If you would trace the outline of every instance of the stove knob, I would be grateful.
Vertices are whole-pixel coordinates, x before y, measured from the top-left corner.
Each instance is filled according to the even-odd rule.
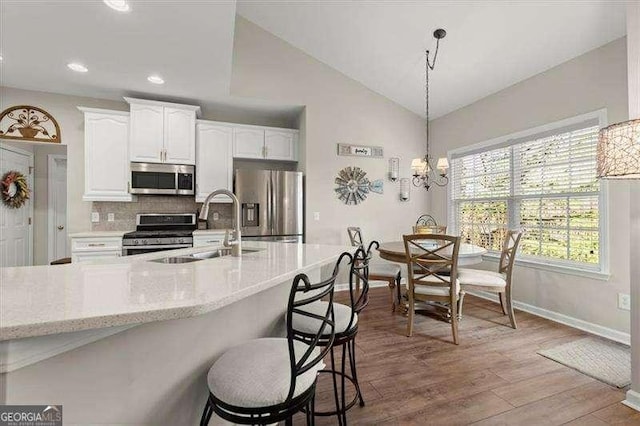
[[[184,239],[182,238],[178,238],[177,243],[182,244],[184,244]]]
[[[157,238],[154,240],[154,244],[160,244],[161,242],[159,238]]]
[[[133,245],[139,245],[140,243],[141,242],[137,239],[134,239],[133,241]]]
[[[146,240],[141,240],[141,244],[143,245],[147,245],[148,243],[148,241]]]

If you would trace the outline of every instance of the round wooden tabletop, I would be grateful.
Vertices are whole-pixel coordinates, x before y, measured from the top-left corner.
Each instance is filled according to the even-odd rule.
[[[482,262],[482,256],[488,252],[485,248],[470,244],[462,243],[460,246],[458,257],[458,265],[463,266],[477,264]],[[378,249],[381,258],[394,262],[401,263],[406,263],[404,241],[395,241],[393,242],[389,242],[381,243]],[[446,253],[445,249],[442,253]]]

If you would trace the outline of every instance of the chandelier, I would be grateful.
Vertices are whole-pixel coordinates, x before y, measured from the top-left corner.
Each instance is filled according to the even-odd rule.
[[[425,117],[426,149],[424,157],[413,159],[411,165],[413,176],[413,185],[417,187],[423,186],[427,191],[434,184],[441,187],[448,184],[447,170],[449,167],[449,163],[446,157],[438,158],[436,165],[437,173],[431,164],[429,139],[430,135],[429,118],[429,71],[434,69],[436,61],[439,45],[439,41],[447,35],[445,29],[438,29],[434,31],[433,35],[436,40],[436,48],[432,63],[429,58],[430,54],[429,50],[426,51],[425,70]]]

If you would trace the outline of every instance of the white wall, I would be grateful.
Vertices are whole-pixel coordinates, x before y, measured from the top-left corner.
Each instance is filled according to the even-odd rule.
[[[362,226],[366,239],[398,240],[402,234],[410,231],[411,226],[426,207],[426,195],[423,190],[413,188],[411,202],[403,203],[398,200],[399,184],[386,180],[388,157],[399,156],[401,175],[409,178],[411,158],[423,155],[424,145],[423,120],[415,114],[379,95],[269,33],[242,17],[237,17],[235,33],[231,91],[234,96],[245,96],[306,106],[300,127],[304,139],[301,149],[301,167],[306,173],[306,234],[308,243],[348,243],[346,226]],[[385,179],[384,195],[371,194],[365,202],[357,206],[346,206],[337,199],[334,192],[334,179],[338,171],[346,166],[358,166],[364,169],[370,179]],[[372,159],[336,156],[338,142],[382,146],[385,151],[385,159]],[[320,221],[313,221],[313,212],[320,212]]]
[[[80,105],[89,107],[122,110],[128,110],[128,104],[121,102],[32,91],[23,90],[5,87],[0,87],[0,110],[16,105],[30,105],[37,106],[47,111],[57,120],[60,127],[61,143],[67,146],[68,162],[68,173],[73,176],[67,180],[68,212],[68,233],[86,231],[90,230],[90,223],[91,203],[82,201],[82,196],[84,189],[84,122],[83,115],[76,107]]]
[[[609,124],[627,119],[627,77],[626,40],[622,38],[574,59],[433,121],[432,130],[434,154],[438,156],[446,155],[447,151],[603,108],[607,109]],[[629,293],[629,218],[630,206],[627,184],[610,185],[609,197],[610,259],[611,279],[604,281],[522,267],[516,267],[514,298],[519,301],[623,332],[629,333],[629,312],[617,309],[617,292]],[[447,217],[447,190],[437,189],[431,193],[432,210],[441,221]],[[495,264],[488,264],[487,267],[495,268]]]
[[[633,180],[630,200],[631,204],[631,215],[632,227],[631,231],[632,243],[630,253],[631,269],[631,285],[632,307],[631,325],[632,361],[632,385],[627,395],[627,402],[635,408],[640,411],[640,182]],[[629,119],[640,119],[640,2],[630,2],[627,7],[627,36],[629,108]]]

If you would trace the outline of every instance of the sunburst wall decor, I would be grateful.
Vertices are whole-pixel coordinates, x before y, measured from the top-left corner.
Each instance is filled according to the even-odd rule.
[[[347,167],[339,171],[338,175],[335,179],[336,188],[333,190],[336,192],[338,199],[347,205],[356,205],[366,200],[367,196],[371,192],[383,194],[383,180],[370,181],[366,176],[366,172],[358,167]]]

